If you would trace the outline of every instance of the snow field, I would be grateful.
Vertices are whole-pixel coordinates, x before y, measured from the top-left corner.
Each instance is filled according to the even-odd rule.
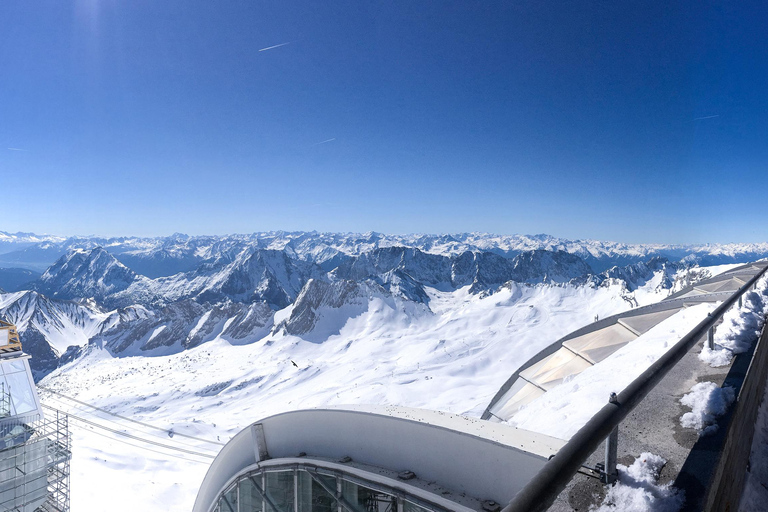
[[[93,344],[82,358],[51,373],[40,384],[67,396],[176,433],[172,436],[105,414],[48,393],[43,395],[43,402],[112,429],[135,435],[139,440],[126,438],[73,419],[72,508],[79,511],[101,511],[107,502],[113,511],[189,511],[210,460],[178,449],[215,455],[217,446],[181,437],[179,433],[222,443],[258,419],[289,410],[344,404],[396,404],[478,416],[513,371],[535,354],[564,335],[593,321],[629,309],[626,288],[619,284],[603,287],[511,284],[490,295],[471,295],[466,288],[451,293],[429,289],[430,309],[395,299],[373,296],[349,318],[332,308],[320,309],[318,327],[329,337],[269,334],[254,343],[235,345],[220,336],[195,348],[168,355],[115,357]],[[630,354],[616,364],[630,364],[632,358],[654,359],[671,340],[670,335],[682,336],[690,327],[675,314],[662,331],[646,339],[655,350]],[[667,294],[651,280],[634,293],[639,305],[662,300]],[[594,394],[600,407],[607,399],[607,387]],[[275,314],[276,323],[290,315],[291,306]],[[688,314],[706,315],[707,305],[689,309]],[[556,421],[586,421],[581,416],[569,414]],[[166,445],[147,444],[143,439]]]
[[[512,284],[489,296],[472,295],[465,289],[450,293],[430,290],[432,312],[374,296],[364,312],[344,323],[337,334],[320,343],[278,333],[249,345],[232,345],[221,337],[184,352],[166,356],[115,358],[93,346],[85,357],[49,375],[41,384],[63,394],[131,418],[193,436],[225,442],[244,427],[261,418],[293,409],[346,404],[397,404],[478,416],[504,381],[521,364],[554,340],[592,321],[595,314],[605,317],[628,308],[620,287],[529,286]],[[107,501],[115,511],[153,510],[189,511],[208,465],[164,455],[170,453],[191,459],[195,457],[149,445],[157,453],[141,448],[141,442],[87,429],[73,420],[72,510],[97,511]],[[117,429],[135,433],[135,426],[44,394],[44,402],[96,422],[117,421]],[[181,437],[145,431],[141,435],[173,446]],[[212,447],[184,439],[198,450],[213,454]],[[320,312],[330,318],[337,312],[329,310]]]

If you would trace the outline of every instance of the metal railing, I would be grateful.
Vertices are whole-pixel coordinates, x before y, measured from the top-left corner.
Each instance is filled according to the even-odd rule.
[[[616,430],[623,419],[630,413],[705,334],[711,340],[711,331],[726,311],[738,301],[768,270],[767,265],[718,307],[622,391],[617,395],[612,395],[607,404],[584,425],[545,465],[501,512],[538,512],[547,510],[592,453],[607,439],[609,447],[611,434]]]

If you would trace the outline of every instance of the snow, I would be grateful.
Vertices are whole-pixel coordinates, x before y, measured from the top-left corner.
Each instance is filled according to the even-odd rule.
[[[395,404],[479,416],[499,387],[520,364],[560,337],[592,321],[595,314],[605,317],[628,308],[620,286],[601,287],[513,284],[489,296],[470,294],[467,287],[451,293],[429,289],[431,311],[413,303],[372,296],[365,311],[345,323],[338,332],[319,344],[277,332],[249,345],[232,345],[221,337],[184,352],[156,357],[116,357],[94,347],[86,356],[50,374],[41,384],[90,404],[175,432],[223,442],[257,419],[293,409],[346,404]],[[100,510],[100,503],[110,502],[114,511],[150,510],[189,511],[210,460],[151,446],[153,450],[199,461],[194,463],[128,445],[141,443],[86,429],[73,419],[72,510]],[[43,402],[97,422],[118,421],[111,427],[136,434],[136,426],[45,393]],[[140,428],[142,436],[173,446],[180,437]],[[217,447],[184,438],[197,451],[214,455]]]
[[[655,326],[596,365],[592,366],[544,394],[521,409],[509,422],[515,426],[567,440],[607,403],[610,392],[620,392],[654,362],[658,359],[712,311],[717,306],[705,303],[684,309]]]
[[[684,494],[669,483],[661,485],[657,483],[660,473],[667,461],[661,457],[652,453],[644,452],[628,467],[618,463],[619,480],[614,486],[610,487],[606,496],[600,507],[590,509],[596,512],[676,512],[681,509],[684,501]]]
[[[749,465],[746,471],[746,477],[739,507],[739,512],[760,512],[765,510],[765,505],[768,501],[768,399],[768,382],[763,392],[763,399],[757,415],[749,460]]]
[[[389,296],[372,295],[344,321],[335,308],[319,308],[320,328],[330,335],[324,340],[288,335],[278,328],[249,344],[232,344],[220,334],[194,348],[169,354],[156,351],[151,358],[137,350],[119,358],[91,343],[82,357],[50,374],[41,384],[63,394],[176,434],[171,438],[164,432],[132,423],[44,392],[42,402],[105,426],[169,446],[200,453],[195,455],[141,442],[88,426],[73,417],[72,510],[99,511],[106,502],[114,512],[140,510],[189,511],[203,476],[219,445],[254,421],[280,412],[311,407],[351,404],[394,404],[479,416],[498,389],[522,363],[562,336],[593,321],[596,314],[603,318],[628,309],[630,302],[642,304],[659,301],[668,293],[652,279],[635,292],[637,299],[629,301],[626,288],[619,284],[593,286],[509,284],[493,294],[471,294],[468,286],[452,292],[427,288],[429,307]],[[703,305],[689,308],[667,320],[602,362],[621,378],[640,372],[715,306]],[[585,380],[589,370],[559,388],[571,388],[578,415],[566,404],[554,411],[552,422],[585,422],[607,399],[608,387],[621,385],[621,381]],[[275,325],[291,317],[292,305],[275,314]],[[595,388],[584,396],[574,392],[574,383],[583,391]]]
[[[735,354],[746,352],[756,340],[764,322],[765,316],[768,312],[768,277],[763,277],[757,283],[756,290],[747,292],[743,296],[743,304],[740,309],[737,303],[724,314],[722,323],[715,328],[714,349],[711,349],[705,344],[699,355],[700,359],[713,367],[717,367],[729,365]]]
[[[693,410],[684,414],[680,420],[682,427],[698,429],[701,437],[714,433],[718,430],[717,418],[725,414],[735,399],[735,390],[731,387],[720,387],[712,382],[702,382],[693,386],[688,394],[684,395],[680,400],[681,404],[689,407]]]

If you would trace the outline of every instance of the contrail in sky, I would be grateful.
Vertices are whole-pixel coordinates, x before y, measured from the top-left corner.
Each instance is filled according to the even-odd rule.
[[[319,145],[334,141],[336,140],[336,138],[332,138],[327,140],[313,144],[311,145],[314,146]]]
[[[707,116],[696,118],[694,118],[695,122],[697,120],[703,120],[707,119],[716,118],[720,116],[718,115],[709,115],[711,116]]]
[[[14,148],[10,147],[6,150],[17,151],[27,152],[29,150],[18,148]]]
[[[292,43],[290,42],[285,42],[287,43],[283,43],[276,45],[264,48],[257,50],[260,52],[276,48],[290,44]]]

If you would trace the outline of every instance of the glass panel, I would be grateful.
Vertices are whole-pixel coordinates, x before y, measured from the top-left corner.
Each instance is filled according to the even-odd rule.
[[[247,477],[239,482],[240,504],[239,512],[263,512],[263,499],[261,495],[258,491],[251,478],[254,478],[261,488],[262,475],[257,475],[252,477]]]
[[[283,471],[281,472],[266,472],[266,489],[265,491],[272,502],[280,512],[293,512],[294,508],[294,471]]]
[[[219,506],[222,512],[238,512],[237,505],[237,486],[233,486],[232,488],[223,494],[219,502]]]
[[[8,391],[11,395],[11,399],[17,415],[28,413],[36,410],[37,408],[32,388],[26,372],[22,373],[7,374],[5,377],[8,383]]]
[[[404,501],[404,512],[430,512],[430,509],[425,508],[417,505],[413,503],[406,501]]]
[[[298,506],[300,512],[336,512],[337,508],[335,498],[329,494],[316,482],[312,478],[306,471],[298,471],[298,485],[299,489]],[[319,476],[330,489],[335,489],[335,478],[331,477]]]
[[[11,373],[15,373],[19,372],[26,371],[26,368],[23,359],[16,359],[18,360],[4,361],[2,364],[3,371],[7,374]]]
[[[344,481],[342,487],[342,492],[346,500],[358,509],[367,512],[397,512],[397,502],[395,497],[382,492],[367,488],[350,482]]]

